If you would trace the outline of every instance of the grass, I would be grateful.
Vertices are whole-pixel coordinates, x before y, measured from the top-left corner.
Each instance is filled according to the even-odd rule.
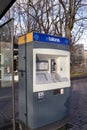
[[[71,78],[75,77],[86,76],[87,76],[87,72],[76,72],[71,74]]]
[[[73,127],[71,126],[73,125],[66,123],[68,124],[66,124],[60,128],[56,129],[59,130],[66,130]]]

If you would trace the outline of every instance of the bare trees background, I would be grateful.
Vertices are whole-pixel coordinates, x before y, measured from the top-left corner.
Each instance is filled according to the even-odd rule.
[[[87,1],[85,0],[17,0],[17,1],[4,17],[1,22],[2,22],[12,17],[14,17],[15,22],[14,23],[14,33],[15,35],[19,35],[30,32],[31,31],[43,32],[44,33],[67,37],[70,39],[71,47],[71,53],[73,50],[73,44],[77,42],[80,38],[85,30],[87,26],[86,24],[87,16],[87,12],[86,14],[87,8]]]

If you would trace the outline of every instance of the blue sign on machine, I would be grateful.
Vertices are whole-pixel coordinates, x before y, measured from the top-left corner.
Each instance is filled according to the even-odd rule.
[[[67,38],[60,37],[51,35],[43,34],[34,32],[33,35],[33,41],[46,42],[51,43],[60,44],[69,45],[69,39]]]

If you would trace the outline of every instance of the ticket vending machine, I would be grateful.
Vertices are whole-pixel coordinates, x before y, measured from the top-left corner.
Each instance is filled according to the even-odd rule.
[[[69,110],[70,87],[70,60],[69,43],[69,39],[50,35],[49,35],[33,32],[19,37],[18,41],[19,47],[19,119],[22,125],[24,125],[32,129],[34,129],[45,126],[46,125],[52,123],[56,121],[59,121],[68,116]]]

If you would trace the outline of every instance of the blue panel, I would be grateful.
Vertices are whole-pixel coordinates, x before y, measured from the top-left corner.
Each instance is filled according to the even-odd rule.
[[[35,41],[44,42],[56,44],[60,44],[69,45],[69,39],[61,37],[50,35],[38,33],[34,32],[33,35],[33,40]]]

